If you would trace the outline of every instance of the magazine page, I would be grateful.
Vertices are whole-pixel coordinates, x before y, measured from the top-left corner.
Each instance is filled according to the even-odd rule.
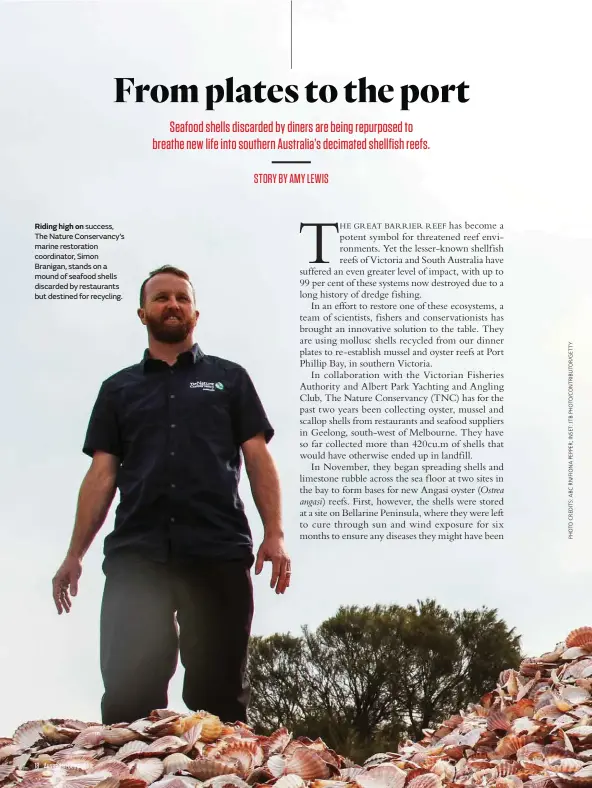
[[[592,621],[590,617],[589,443],[590,257],[588,6],[574,0],[562,4],[437,2],[220,2],[212,3],[8,2],[0,7],[2,83],[2,258],[9,297],[4,347],[3,493],[0,786],[102,788],[276,785],[280,787],[439,788],[444,785],[564,788],[592,781]]]

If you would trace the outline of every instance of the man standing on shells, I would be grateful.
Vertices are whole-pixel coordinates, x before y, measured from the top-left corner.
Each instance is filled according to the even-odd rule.
[[[139,316],[148,333],[148,347],[141,362],[120,371],[103,382],[91,416],[83,449],[93,460],[80,488],[74,530],[66,557],[53,580],[53,594],[58,613],[69,612],[82,570],[81,562],[105,519],[118,487],[121,495],[113,531],[105,538],[105,580],[100,623],[100,659],[105,690],[102,700],[102,723],[130,722],[148,715],[154,708],[167,708],[168,684],[176,669],[179,652],[185,670],[183,698],[190,710],[205,709],[226,721],[245,720],[249,694],[245,671],[253,608],[250,570],[255,560],[250,529],[238,491],[242,455],[254,500],[264,525],[264,538],[256,556],[255,573],[259,575],[266,560],[272,563],[271,587],[283,594],[290,583],[290,561],[283,542],[278,475],[267,445],[274,433],[248,373],[240,365],[202,352],[192,339],[198,316],[193,287],[186,272],[168,265],[151,273],[141,286]]]

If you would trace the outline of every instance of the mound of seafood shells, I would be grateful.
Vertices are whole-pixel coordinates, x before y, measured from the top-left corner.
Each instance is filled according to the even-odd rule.
[[[475,704],[446,720],[437,729],[425,730],[421,742],[403,741],[397,752],[377,753],[360,766],[329,749],[321,739],[295,738],[283,727],[270,736],[260,736],[244,723],[225,724],[217,717],[204,711],[180,715],[168,710],[154,710],[149,717],[134,722],[108,726],[69,719],[52,719],[23,723],[10,739],[0,739],[0,788],[213,788],[245,788],[263,786],[278,788],[435,788],[469,786],[500,788],[565,788],[592,785],[592,626],[573,630],[552,652],[524,660],[518,671],[511,669],[501,672],[496,687]]]

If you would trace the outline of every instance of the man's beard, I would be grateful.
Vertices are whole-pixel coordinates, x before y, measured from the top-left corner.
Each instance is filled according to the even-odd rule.
[[[145,318],[148,329],[153,338],[161,342],[173,344],[184,341],[194,330],[196,323],[196,318],[185,320],[180,316],[178,322],[166,323],[167,318],[175,315],[171,313],[167,313],[160,318],[151,317],[147,315]]]

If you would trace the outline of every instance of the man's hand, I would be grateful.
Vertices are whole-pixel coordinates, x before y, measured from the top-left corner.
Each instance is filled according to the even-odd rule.
[[[285,549],[283,537],[275,536],[269,536],[264,539],[259,548],[257,555],[255,567],[255,574],[260,574],[263,568],[263,564],[268,561],[272,562],[272,574],[270,586],[273,590],[274,586],[277,594],[283,594],[290,584],[291,574],[291,564],[290,559]]]
[[[82,572],[82,565],[80,560],[74,556],[68,555],[58,570],[52,581],[53,589],[53,597],[59,615],[64,611],[68,614],[72,605],[70,594],[76,597],[78,589],[78,582]]]

